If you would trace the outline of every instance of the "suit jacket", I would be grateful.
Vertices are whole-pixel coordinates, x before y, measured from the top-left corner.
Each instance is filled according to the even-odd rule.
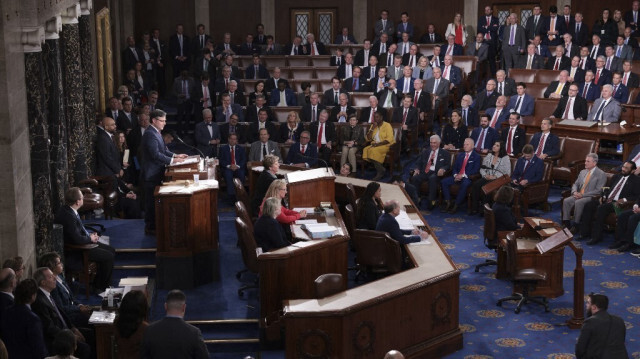
[[[512,96],[516,94],[516,92],[517,94],[515,81],[512,79],[507,77],[504,81],[503,87],[504,87],[503,91],[503,95],[506,96]],[[497,81],[496,82],[496,93],[497,91],[499,95],[500,94],[498,90],[500,85],[499,85]]]
[[[585,78],[586,71],[582,69],[579,67],[577,67],[574,74],[572,83],[580,84],[580,83],[584,82]],[[571,68],[570,66],[567,70],[569,73],[569,77],[571,77],[572,66]]]
[[[199,34],[196,34],[192,40],[192,51],[194,58],[201,54],[202,50],[206,48],[207,41],[211,39],[209,35],[205,34],[203,34],[203,39],[201,44],[201,39]]]
[[[629,10],[624,14],[623,19],[627,27],[631,27],[632,32],[636,32],[638,29],[638,25],[634,20],[633,15],[633,11]],[[637,14],[638,19],[636,20],[640,21],[640,14]]]
[[[215,92],[220,94],[228,90],[226,88],[225,79],[221,76],[217,76],[216,81],[215,79],[214,90]],[[238,83],[238,90],[241,91],[242,87],[241,88],[241,83],[238,79],[238,78],[232,75],[231,77],[230,75],[229,81],[234,80]],[[266,89],[266,85],[265,83],[265,87]]]
[[[284,163],[293,164],[301,163],[305,163],[311,168],[316,166],[318,161],[318,156],[317,145],[309,142],[306,146],[304,155],[301,151],[301,146],[299,142],[295,142],[297,143],[292,144],[290,148]]]
[[[284,47],[283,52],[284,55],[292,55],[292,51],[294,48],[294,47],[293,43],[289,43]],[[298,45],[297,48],[297,55],[306,55],[309,54],[305,52],[306,50],[306,48],[302,45]]]
[[[179,78],[174,79],[173,88],[173,94],[177,99],[177,104],[181,104],[189,100],[184,97],[180,97],[178,96],[184,93],[183,81],[186,81],[186,87],[190,97],[192,98],[194,93],[195,87],[195,80],[191,77],[184,79],[181,77],[177,77]]]
[[[247,130],[247,135],[250,142],[254,142],[259,141],[259,121],[249,123]],[[271,121],[266,121],[264,125],[268,132],[270,140],[274,142],[277,138],[277,130],[275,125]]]
[[[158,38],[158,42],[153,38],[151,38],[149,42],[151,48],[154,50],[155,54],[156,60],[161,61],[165,58],[167,58],[167,52],[166,43]]]
[[[614,99],[610,99],[606,106],[602,109],[602,119],[606,122],[618,122],[621,114],[621,106],[619,102]],[[596,121],[595,117],[599,108],[603,100],[605,99],[601,98],[596,99],[591,108],[591,111],[588,116],[587,121]]]
[[[342,63],[338,68],[336,72],[336,77],[340,78],[341,79],[346,79],[346,65],[348,65],[344,62],[342,62]],[[351,67],[353,73],[353,69],[356,65],[352,63],[351,66]]]
[[[123,70],[124,70],[125,75],[130,69],[134,69],[136,62],[140,62],[144,64],[145,58],[142,49],[136,47],[132,48],[128,47],[122,51]],[[133,54],[135,50],[135,55]],[[135,58],[137,54],[137,59]]]
[[[225,44],[223,43],[218,43],[220,44],[216,45],[214,52],[217,56],[225,51]],[[238,49],[238,47],[237,46],[233,44],[229,44],[229,49],[233,54],[237,53]]]
[[[260,64],[258,68],[257,77],[257,79],[267,79],[270,77],[267,69],[264,65]],[[254,79],[254,76],[256,72],[255,69],[255,65],[251,64],[251,65],[246,66],[245,75],[245,79]]]
[[[487,127],[484,140],[484,143],[481,148],[490,150],[495,142],[499,137],[498,133],[495,129],[491,127]],[[476,148],[481,135],[482,127],[476,127],[472,132],[471,137],[475,142],[474,148]]]
[[[434,33],[434,41],[431,40],[431,37],[429,33],[425,33],[420,39],[420,43],[425,44],[435,44],[444,42],[443,36],[438,33]]]
[[[630,202],[636,202],[640,197],[640,177],[630,174],[623,187],[619,191],[618,199],[625,199]],[[616,187],[619,181],[623,178],[622,174],[618,173],[612,178],[609,193],[606,198],[608,198]]]
[[[284,54],[283,49],[281,45],[277,43],[274,43],[272,47],[270,49],[267,44],[263,44],[260,46],[262,55],[282,55]]]
[[[594,77],[594,81],[593,82],[597,84],[600,88],[601,87],[606,84],[611,84],[612,78],[612,72],[603,68],[601,71],[600,77],[596,83],[596,77]],[[596,73],[597,69],[594,69],[594,75],[596,75]]]
[[[334,44],[343,44],[343,36],[341,32],[340,34],[336,35],[335,39],[334,40]],[[353,35],[349,34],[347,37],[348,41],[352,44],[357,44],[357,42]]]
[[[587,83],[581,83],[579,89],[578,96],[582,97],[589,102],[590,102],[594,101],[600,97],[600,87],[591,82],[587,90],[586,96],[584,96],[584,91],[586,84]]]
[[[572,35],[572,41],[575,45],[580,46],[586,46],[590,39],[590,34],[588,26],[584,21],[580,24],[580,29],[578,32],[576,28],[577,25],[574,19],[574,24],[570,27],[568,32]]]
[[[242,44],[238,46],[237,54],[239,55],[250,56],[256,53],[260,55],[260,47],[258,43],[253,42],[250,44],[243,42]]]
[[[366,108],[362,108],[360,116],[359,122],[369,122],[371,115],[371,107],[364,107]],[[381,104],[378,104],[378,105],[375,111],[381,113],[384,121],[387,121],[386,117],[387,113],[386,109],[382,108]]]
[[[622,104],[626,104],[628,102],[629,98],[629,90],[625,85],[621,84],[620,83],[617,87],[617,89],[614,85],[614,90],[613,97],[614,99]]]
[[[516,25],[514,40],[514,46],[523,50],[525,50],[527,45],[525,30],[521,25]],[[510,26],[505,26],[503,34],[502,45],[503,50],[509,47],[510,33]]]
[[[565,32],[565,22],[563,17],[556,15],[555,18],[556,18],[554,30],[558,32],[553,40],[549,40],[548,36],[546,34],[549,30],[551,26],[551,16],[545,17],[544,22],[542,41],[543,43],[551,46],[558,45],[563,42],[562,40],[562,36]]]
[[[406,30],[404,24],[401,20],[397,26],[396,37],[399,39],[403,38],[402,37],[402,33],[405,32],[409,34],[409,39],[413,38],[414,34],[414,28],[412,24],[408,22],[406,24]]]
[[[156,128],[150,125],[145,132],[142,138],[142,150],[144,160],[142,168],[143,177],[145,181],[153,182],[159,184],[164,176],[165,166],[171,163],[173,154],[165,145],[161,135]]]
[[[275,219],[265,215],[259,217],[254,226],[254,233],[256,244],[257,246],[262,248],[263,252],[274,250],[285,247],[289,245],[284,231],[281,224]]]
[[[425,113],[431,111],[432,107],[432,103],[431,101],[430,94],[426,91],[423,89],[420,93],[418,97],[417,104],[418,105],[414,104],[419,110],[422,114],[423,111]],[[415,99],[416,94],[415,90],[413,91],[412,91],[410,95],[411,95],[412,99]]]
[[[606,184],[607,178],[606,174],[599,168],[595,167],[592,171],[589,182],[586,184],[586,188],[584,190],[583,196],[588,197],[592,197],[600,194],[603,186]],[[585,182],[588,171],[587,169],[583,169],[579,174],[571,189],[571,194],[577,191],[581,191],[585,184]]]
[[[640,76],[637,74],[633,72],[630,72],[628,78],[626,86],[629,88],[636,88],[640,86]],[[624,73],[622,73],[623,78],[624,80]]]
[[[369,64],[369,58],[374,54],[372,49],[369,50],[368,55],[365,55],[365,50],[363,49],[358,50],[353,58],[353,64],[362,67],[368,66]]]
[[[375,95],[378,99],[380,105],[383,106],[386,102],[388,96],[391,96],[391,103],[393,108],[397,108],[400,104],[400,96],[397,89],[395,93],[391,91],[387,88],[383,89],[385,90],[377,92]]]
[[[419,116],[418,110],[415,107],[411,106],[408,109],[407,115],[405,123],[409,129],[414,129],[417,124],[418,124]],[[394,108],[392,119],[391,123],[398,123],[402,124],[403,122],[404,111],[404,107],[401,106]]]
[[[403,232],[400,228],[398,222],[392,214],[388,213],[383,213],[378,219],[376,226],[376,231],[385,232],[389,234],[391,238],[395,240],[401,244],[406,244],[415,242],[419,242],[421,238],[419,235],[410,235],[409,236],[410,232]]]
[[[216,106],[216,96],[211,81],[207,87],[210,104],[203,102],[204,94],[202,83],[198,83],[194,88],[193,94],[191,98],[195,106],[193,111],[197,114],[200,115],[205,107],[211,109]]]
[[[535,101],[531,96],[525,93],[521,101],[519,114],[522,116],[529,116],[533,115],[534,111]],[[508,104],[506,107],[509,112],[516,112],[516,105],[519,97],[516,93],[516,95],[511,96]]]
[[[188,62],[191,54],[191,48],[190,44],[189,37],[183,34],[182,36],[183,40],[182,47],[181,49],[179,41],[177,34],[174,33],[169,40],[169,50],[172,58],[175,59],[175,57],[180,56],[181,52],[183,56],[187,57]]]
[[[482,161],[482,157],[477,153],[471,150],[470,155],[465,168],[465,173],[468,177],[475,174],[479,173]],[[460,173],[462,169],[462,165],[464,161],[466,154],[465,152],[462,152],[457,155],[453,169],[453,174],[454,176]]]
[[[4,312],[0,326],[3,341],[11,358],[37,359],[41,359],[47,356],[47,348],[44,340],[42,320],[27,306],[22,304],[11,307]]]
[[[341,106],[337,105],[331,109],[331,111],[329,117],[328,122],[339,122],[338,115],[341,111]],[[350,106],[346,106],[346,110],[347,116],[345,116],[345,122],[348,122],[348,118],[352,115],[356,114],[356,109]]]
[[[586,100],[582,97],[576,96],[573,100],[573,115],[574,119],[580,119],[584,120],[587,119],[588,113],[588,105]],[[553,114],[553,117],[558,118],[563,118],[564,112],[565,112],[569,97],[567,96],[561,98]]]
[[[202,359],[209,358],[209,354],[201,333],[199,329],[185,322],[182,318],[170,317],[166,317],[149,325],[145,330],[140,348],[141,358],[145,359],[182,358],[195,358]]]
[[[575,349],[577,359],[590,358],[601,358],[605,359],[624,358],[628,358],[628,354],[624,344],[626,333],[626,327],[624,322],[620,317],[610,314],[606,311],[601,310],[596,313],[584,321]]]
[[[502,128],[502,124],[508,120],[510,113],[509,111],[506,107],[502,109],[496,122],[494,128],[498,131]],[[496,112],[496,108],[494,107],[495,108],[490,108],[485,111],[486,114],[490,116],[490,124],[492,120],[495,112]]]
[[[544,96],[545,98],[549,98],[550,94],[555,93],[558,88],[560,84],[559,81],[552,81],[545,91]],[[563,87],[561,92],[561,96],[564,97],[568,95],[568,90],[570,86],[570,82],[566,82]]]
[[[631,47],[634,51],[640,47],[638,42],[636,38],[632,36],[628,38],[625,38],[625,45],[627,45]]]
[[[479,111],[484,111],[488,108],[495,107],[496,101],[499,96],[498,92],[494,90],[489,96],[486,90],[479,90],[476,99],[472,106],[476,108]]]
[[[348,78],[343,81],[342,91],[347,92],[366,92],[368,91],[367,82],[363,77],[358,78],[357,81],[357,88],[353,89],[354,82],[354,78],[353,77],[349,78]]]
[[[571,65],[571,60],[567,57],[563,55],[560,60],[559,70],[567,70]],[[557,57],[555,56],[549,58],[545,66],[546,71],[547,70],[553,70],[557,59]]]
[[[610,60],[609,70],[611,73],[616,72],[622,72],[622,59],[619,58],[614,55]],[[605,62],[605,69],[606,67],[606,62],[609,61],[608,57]]]
[[[542,153],[550,156],[554,156],[559,154],[560,148],[560,142],[558,137],[554,133],[549,133],[544,144],[544,149],[543,147]],[[531,139],[530,143],[533,147],[535,152],[537,151],[538,145],[542,136],[542,132],[537,132],[539,133],[535,133]]]
[[[510,206],[497,202],[493,203],[493,209],[495,220],[496,233],[499,231],[511,231],[519,229],[517,221]]]
[[[514,134],[512,138],[512,154],[517,155],[522,152],[522,148],[526,145],[526,134],[524,128],[517,126]],[[504,143],[505,149],[509,148],[507,146],[508,138],[510,130],[510,126],[502,128],[500,136],[500,140]]]
[[[389,73],[390,67],[393,67],[394,60],[393,59],[396,55],[401,53],[397,50],[395,51],[397,52],[390,54],[386,52],[382,54],[378,57],[379,59],[378,63],[379,65],[387,67],[388,70],[387,73],[388,76],[391,76],[390,71]],[[389,66],[388,64],[389,56],[391,58],[391,62]]]
[[[620,56],[618,56],[622,61],[627,60],[631,61],[633,58],[634,51],[632,47],[629,45],[623,45]],[[617,55],[618,50],[618,46],[616,45],[614,49],[615,54]]]
[[[584,67],[585,72],[588,70],[595,70],[595,60],[589,57],[583,58],[581,56],[581,62],[583,66],[579,65],[580,69]],[[586,63],[584,63],[585,61],[586,60]]]
[[[256,161],[260,161],[262,148],[262,144],[260,141],[256,141],[251,144],[248,161],[251,162]],[[282,160],[282,158],[278,143],[268,139],[267,146],[267,154],[274,155]]]
[[[196,58],[193,64],[193,69],[192,71],[196,79],[200,79],[203,74],[206,73],[208,74],[210,80],[210,84],[215,84],[216,74],[216,69],[215,62],[213,58],[211,60],[207,60],[201,55]],[[204,61],[207,61],[208,63],[206,70],[206,72],[204,68]]]
[[[320,55],[327,55],[328,53],[323,43],[318,41],[315,41],[316,47],[319,56]],[[306,47],[307,54],[311,55],[312,52],[310,43],[308,43],[304,46]]]
[[[330,59],[329,67],[330,66],[339,66],[343,64],[344,62],[344,55],[340,56],[340,60],[338,64],[338,56],[336,55],[332,55]]]
[[[486,40],[486,34],[489,33],[492,41],[496,41],[498,38],[498,31],[500,26],[499,24],[499,20],[497,17],[493,16],[490,17],[490,21],[487,21],[487,17],[483,15],[478,18],[477,32],[484,34]]]
[[[544,173],[544,161],[536,156],[532,157],[525,171],[525,167],[526,161],[523,155],[517,161],[513,171],[511,175],[511,179],[516,181],[527,180],[529,184],[540,182],[542,180]]]
[[[475,127],[479,126],[479,115],[478,110],[472,107],[468,107],[467,109],[466,120],[465,118],[464,109],[460,108],[457,108],[461,111],[462,119],[462,123],[469,127]],[[449,112],[448,116],[452,115]]]
[[[220,139],[220,132],[217,123],[213,122],[211,124],[212,130],[212,134],[210,134],[207,124],[203,121],[196,124],[195,129],[195,135],[196,145],[199,150],[203,153],[205,157],[214,158],[217,154],[217,145],[212,145],[208,142],[215,139]]]
[[[333,88],[331,88],[325,91],[321,102],[323,106],[338,106],[340,102],[334,102],[334,92]],[[338,90],[338,100],[340,95],[340,94],[345,93],[347,94],[348,99],[349,97],[347,92],[345,92],[342,88]]]
[[[327,142],[331,142],[334,147],[337,143],[337,135],[334,123],[327,121],[324,125],[325,138]],[[319,122],[314,122],[316,123],[312,123],[309,129],[311,137],[311,142],[317,145],[318,132],[319,126]]]
[[[118,174],[122,168],[118,151],[114,142],[109,134],[102,128],[97,128],[96,155],[96,175],[101,176],[114,176]]]
[[[235,133],[237,136],[238,144],[243,144],[248,142],[246,131],[246,126],[240,125],[236,125],[235,129]],[[228,143],[228,137],[230,133],[230,123],[220,123],[219,127],[221,138],[221,143]]]
[[[55,337],[60,331],[66,328],[73,328],[73,327],[69,319],[62,310],[58,307],[61,316],[58,315],[56,310],[53,305],[43,292],[39,288],[37,291],[36,300],[31,305],[32,310],[40,319],[42,323],[42,330],[45,344],[50,352],[52,349],[52,344]]]
[[[467,46],[466,53],[467,56],[475,56],[479,59],[477,60],[479,63],[487,60],[488,58],[489,49],[489,45],[485,42],[482,43],[476,53],[476,42],[474,41],[470,42]]]
[[[446,172],[451,168],[451,154],[447,151],[443,149],[439,149],[435,159],[435,173],[442,169]],[[432,149],[428,147],[422,151],[418,160],[416,163],[415,167],[411,168],[410,171],[417,169],[420,171],[420,174],[425,174],[426,167],[429,161],[431,155]]]
[[[393,44],[393,41],[389,40],[385,43],[385,50],[382,54],[380,52],[382,45],[381,41],[379,40],[372,45],[371,50],[371,54],[375,55],[378,59],[378,61],[383,54],[386,54],[386,52],[391,44]],[[379,61],[379,65],[384,66],[387,64],[385,63],[381,63]]]
[[[434,93],[435,80],[436,82],[435,76],[426,81],[424,88],[425,92],[432,93],[439,97],[440,101],[446,101],[449,94],[449,81],[441,77],[438,87]]]
[[[403,76],[398,79],[397,80],[396,88],[398,89],[398,93],[403,93],[405,81],[405,77]],[[411,77],[409,81],[409,92],[413,92],[414,90],[414,82],[415,78]]]
[[[244,122],[258,122],[258,114],[259,110],[255,104],[247,107]],[[267,111],[268,116],[267,121],[274,122],[278,121],[274,114],[272,109],[269,106],[265,105],[260,109],[263,109]],[[242,112],[241,108],[239,112]]]
[[[374,80],[377,76],[377,73],[380,67],[378,66],[380,65],[377,65],[373,67],[369,66],[364,67],[362,73],[362,78],[366,79],[368,80],[372,78],[372,71]],[[375,88],[370,88],[373,90],[375,90]]]
[[[59,309],[64,311],[69,318],[72,324],[79,326],[79,322],[83,322],[83,325],[86,326],[87,317],[82,314],[78,305],[79,303],[74,299],[72,291],[62,276],[63,283],[57,282],[56,288],[50,293],[57,305]]]
[[[224,169],[231,164],[231,151],[229,145],[224,145],[219,147],[219,155],[220,167]],[[240,145],[236,145],[234,149],[234,153],[236,165],[242,169],[243,171],[246,166],[247,159],[244,147]]]
[[[276,178],[272,173],[265,169],[261,173],[256,183],[256,188],[252,200],[252,204],[254,213],[259,213],[259,208],[270,185]]]
[[[528,19],[525,27],[527,40],[532,41],[536,35],[540,35],[541,37],[545,36],[547,30],[544,28],[545,22],[545,16],[540,15],[537,24],[532,14]]]
[[[285,88],[285,97],[287,106],[297,106],[297,99],[295,93],[289,88]],[[277,89],[275,89],[271,91],[270,100],[270,106],[277,106],[280,101],[280,91]]]
[[[393,38],[395,29],[393,21],[389,19],[386,20],[386,23],[383,23],[382,19],[378,19],[375,24],[374,28],[375,34],[375,40],[377,41],[382,33],[386,33],[387,34],[389,38]]]
[[[65,243],[80,245],[83,244],[88,244],[92,243],[90,238],[84,229],[83,224],[79,217],[75,215],[72,208],[67,205],[63,205],[57,212],[54,219],[54,223],[63,225],[63,234]]]
[[[229,94],[229,95],[233,95],[232,105],[246,106],[246,99],[243,92],[241,90],[237,90],[233,92],[233,93],[229,91],[225,91],[220,94],[217,105],[219,106],[222,105],[222,95]]]
[[[311,122],[312,120],[312,105],[310,104],[305,104],[301,109],[299,114],[301,122]],[[326,109],[326,106],[320,103],[316,106],[316,116],[315,120],[318,121],[318,119],[319,115],[322,110]]]
[[[547,45],[541,44],[539,45],[538,45],[536,50],[539,55],[546,59],[548,59],[552,57],[553,56],[549,50]]]
[[[449,78],[449,82],[455,84],[453,85],[458,86],[461,84],[462,78],[462,72],[460,68],[454,65],[451,65],[450,68]],[[443,63],[441,67],[443,78],[444,78],[445,69],[445,65]]]
[[[605,56],[605,45],[602,43],[600,43],[596,52],[596,56],[595,57],[601,56]],[[589,45],[589,57],[595,60],[595,58],[591,55],[593,51],[594,45]]]
[[[403,55],[403,59],[402,64],[405,66],[409,65],[411,55],[408,53],[407,53]],[[415,61],[417,67],[418,61],[423,55],[423,54],[418,52],[415,56]],[[443,52],[441,57],[440,55],[442,61],[441,62],[444,60],[444,54]]]
[[[244,122],[244,113],[242,110],[241,106],[238,104],[234,104],[230,106],[231,112],[232,113],[228,115],[231,116],[231,114],[237,114],[238,116],[238,121],[240,122]],[[227,122],[226,117],[224,113],[224,107],[221,105],[215,108],[215,112],[214,117],[217,123],[218,122]]]

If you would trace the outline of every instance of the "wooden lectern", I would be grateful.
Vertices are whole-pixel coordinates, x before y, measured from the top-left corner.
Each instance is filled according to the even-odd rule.
[[[299,207],[316,207],[320,205],[320,202],[335,202],[335,175],[332,168],[320,168],[303,171],[288,172],[285,177],[288,183],[289,202],[290,208]]]

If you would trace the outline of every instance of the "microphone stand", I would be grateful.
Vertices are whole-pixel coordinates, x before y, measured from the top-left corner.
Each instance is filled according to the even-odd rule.
[[[204,155],[203,152],[196,147],[195,147],[184,142],[177,134],[173,133],[173,137],[179,141],[181,143],[189,148],[196,150],[201,156],[202,158],[206,158],[207,156]]]

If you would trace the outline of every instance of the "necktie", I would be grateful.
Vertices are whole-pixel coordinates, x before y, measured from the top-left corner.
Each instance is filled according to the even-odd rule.
[[[180,35],[178,36],[179,40],[180,54],[181,58],[183,55],[183,40],[182,35]]]
[[[540,55],[540,45],[536,46],[536,54],[539,55]]]
[[[415,57],[416,56],[412,55],[410,57],[410,61],[409,65],[412,67],[415,67],[415,61],[414,63]]]
[[[294,55],[298,55],[298,47],[294,45],[293,48],[294,46]]]
[[[507,141],[507,152],[508,154],[512,154],[513,152],[512,143],[512,139],[514,131],[514,127],[511,127],[509,131],[509,135]]]
[[[613,88],[613,94],[614,96],[617,91],[618,85],[615,85]]]
[[[621,51],[622,47],[620,46],[619,45],[616,53],[616,56],[619,57],[621,56]]]
[[[525,68],[530,69],[532,68],[532,62],[533,56],[531,55],[528,56],[527,67]]]
[[[519,113],[519,109],[521,102],[522,96],[519,96],[516,103],[514,110]]]
[[[434,83],[433,93],[436,94],[437,92],[438,87],[439,83],[439,79],[436,79]]]
[[[570,77],[572,80],[575,76],[576,68],[572,67],[571,70]]]
[[[200,35],[200,47],[201,49],[204,48],[204,35]]]
[[[231,165],[235,165],[236,164],[235,159],[235,155],[234,146],[231,146]]]
[[[403,48],[403,54],[408,53],[409,51],[408,47],[408,43],[404,43]]]
[[[449,66],[445,66],[445,69],[443,77],[447,79],[450,79],[448,78],[449,74]]]
[[[509,45],[513,46],[514,45],[515,37],[515,26],[511,24],[510,35]]]
[[[225,90],[228,91],[228,81],[229,83],[228,79],[225,79]]]
[[[434,34],[430,34],[431,42],[434,43],[435,42],[434,38]]]
[[[492,119],[490,124],[490,128],[491,127],[495,128],[496,126],[497,121],[499,117],[501,110],[500,110],[496,108]]]
[[[258,69],[259,69],[257,65],[256,64],[254,71],[254,79],[257,79],[258,77]]]
[[[637,11],[633,11],[633,15],[634,23],[638,24],[637,23]]]
[[[586,99],[588,91],[589,85],[589,83],[585,83],[583,91],[582,97]]]
[[[375,108],[371,108],[369,121],[367,122],[372,123],[373,123],[374,115],[376,111],[375,111],[376,109]]]
[[[482,129],[480,135],[478,139],[478,143],[476,145],[476,150],[478,151],[482,150],[483,146],[483,144],[485,137],[485,133],[486,129]]]
[[[568,28],[570,20],[569,21],[569,16],[565,16],[565,24],[567,28]]]
[[[312,108],[312,122],[315,122],[316,120],[316,109],[314,105]]]
[[[564,83],[558,83],[557,88],[555,92],[556,94],[560,95],[562,92],[564,85]]]
[[[582,69],[584,69],[584,60],[582,57],[579,64],[579,67]]]
[[[555,27],[556,17],[552,17],[550,23],[550,31],[554,31],[555,29]],[[551,40],[555,39],[555,35],[550,35],[549,38]]]
[[[232,92],[229,93],[230,96],[231,104],[234,104],[235,103],[234,98],[234,93]]]
[[[626,181],[628,177],[629,176],[625,176],[620,179],[611,193],[609,194],[608,199],[611,200],[615,200],[619,199],[617,197],[623,185]]]
[[[334,92],[334,104],[338,104],[339,103],[338,96],[338,92],[336,92],[338,91]]]
[[[414,100],[413,103],[414,107],[417,107],[418,103],[419,93],[419,91],[416,91],[414,96]]]
[[[487,28],[487,32],[485,34],[485,38],[488,40],[492,39],[491,38],[490,31],[488,30],[490,26],[491,18],[492,17],[487,17],[487,22],[486,26]]]
[[[596,73],[595,79],[594,83],[597,84],[598,84],[598,81],[600,77],[601,69],[598,69]]]
[[[316,47],[315,42],[311,44],[312,51],[312,55],[318,55]]]
[[[468,126],[467,115],[467,108],[463,108],[463,120],[464,124]]]
[[[49,296],[49,299],[51,304],[55,310],[56,313],[60,320],[63,325],[64,329],[67,329],[68,327],[68,323],[67,325],[66,321],[62,315],[55,302],[51,296]]]
[[[267,151],[266,144],[263,144],[262,149],[262,159],[265,159],[263,158],[267,155]]]
[[[336,64],[339,66],[341,63],[341,57],[337,56],[336,59]]]
[[[370,69],[370,79],[373,79],[375,76],[376,75],[375,66],[371,66]]]
[[[386,44],[384,43],[381,44],[380,54],[385,53],[386,51]]]
[[[205,106],[203,106],[207,108],[210,107],[210,101],[208,91],[207,85],[203,87],[203,92],[205,100]]]
[[[503,87],[503,83],[502,82],[500,83],[499,84],[498,92],[502,95],[504,95]]]
[[[303,145],[302,144],[301,153],[304,154],[305,154],[306,150],[305,152],[305,147],[307,146]]]
[[[592,172],[590,169],[587,174],[583,185],[580,191],[581,194],[584,194],[586,188],[590,180],[590,177]]]
[[[435,158],[436,151],[432,149],[431,154],[426,167],[424,171],[426,173],[428,173],[429,172]]]
[[[408,111],[406,107],[404,110],[404,111],[402,123],[403,127],[406,123],[407,113]]]
[[[576,34],[580,32],[580,27],[581,23],[577,23],[576,26],[577,26],[576,33]]]
[[[408,93],[409,91],[409,81],[407,81],[407,78],[404,78],[403,81],[403,93]]]
[[[562,118],[564,119],[568,119],[569,113],[569,112],[573,98],[569,97],[566,108],[565,110]]]
[[[390,54],[387,54],[387,67],[390,67],[392,63],[392,58],[394,57]]]
[[[536,152],[536,156],[538,156],[539,157],[543,152],[547,135],[548,134],[543,134],[538,145],[537,151]]]
[[[519,179],[519,181],[522,181],[526,172],[526,171],[528,168],[528,166],[530,162],[529,160],[525,160],[525,164],[523,170],[523,171]]]
[[[610,70],[611,62],[611,58],[609,57],[607,58],[606,67],[604,67],[608,70]]]
[[[136,50],[134,49],[136,48],[131,48],[131,52],[132,51],[134,56],[137,62],[138,60],[139,62],[139,58]]]
[[[324,123],[320,123],[320,126],[318,131],[317,144],[318,148],[320,148],[322,144],[321,141],[322,141],[322,137],[324,128]]]
[[[555,71],[559,70],[559,66],[560,62],[561,59],[558,57],[555,62],[554,69]]]
[[[594,119],[595,121],[599,121],[602,114],[603,110],[606,105],[607,101],[605,99],[601,104],[598,110]]]
[[[465,156],[465,158],[462,164],[460,173],[458,174],[462,175],[465,175],[465,171],[466,167],[470,154],[468,151]]]
[[[623,84],[626,86],[627,86],[629,73],[628,72],[624,74],[623,80]]]
[[[226,108],[224,113],[225,113],[226,122],[229,122],[229,119],[232,112],[230,108]]]
[[[229,129],[230,134],[234,134],[236,133],[235,130],[235,126],[231,125],[233,126],[230,126],[230,131]]]
[[[449,45],[447,51],[447,55],[452,55],[452,52],[453,46]]]
[[[537,16],[535,16],[534,19],[534,29],[537,28],[538,22],[539,17]]]
[[[357,90],[358,84],[358,79],[356,78],[357,79],[353,79],[353,83],[352,90],[353,91]]]

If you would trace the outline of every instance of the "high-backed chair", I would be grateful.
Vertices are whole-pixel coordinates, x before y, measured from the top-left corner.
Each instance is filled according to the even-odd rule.
[[[330,80],[333,78],[332,77],[336,76],[336,71],[337,71],[336,67],[316,67],[315,69],[316,73],[316,77],[321,80]]]
[[[563,156],[557,160],[556,164],[552,170],[552,179],[555,181],[563,181],[569,183],[570,185],[574,183],[579,173],[584,167],[584,162],[587,155],[596,151],[597,141],[594,140],[566,137],[564,141]]]
[[[104,209],[104,197],[99,193],[94,193],[92,189],[88,187],[82,187],[81,191],[83,195],[83,203],[82,207],[78,209],[78,214],[84,219],[86,214],[92,212],[97,209]]]
[[[521,286],[522,290],[522,294],[516,293],[510,296],[500,299],[496,305],[501,306],[504,301],[519,301],[514,311],[517,315],[520,312],[522,305],[531,302],[539,304],[545,307],[545,312],[549,312],[549,309],[546,297],[540,299],[530,296],[529,292],[534,289],[537,284],[546,280],[547,276],[546,272],[537,268],[518,268],[517,240],[513,231],[506,236],[506,249],[507,267],[509,268],[510,278],[514,286]]]
[[[535,82],[536,74],[537,70],[519,69],[510,69],[509,72],[509,77],[513,79],[516,83],[521,82],[529,84]]]
[[[84,285],[86,298],[88,299],[90,295],[90,284],[95,277],[98,269],[97,263],[89,261],[89,250],[99,247],[96,243],[86,244],[78,244],[64,243],[65,258],[69,259],[73,257],[77,258],[79,253],[81,259],[80,264],[71,260],[67,260],[65,264],[65,274],[69,281],[76,279],[82,284]]]
[[[256,250],[257,246],[253,234],[249,226],[242,218],[238,217],[235,222],[242,255],[243,262],[248,271],[257,274],[259,270]],[[256,280],[245,284],[238,289],[238,295],[242,296],[245,290],[252,288],[258,288],[258,278]]]
[[[351,204],[347,204],[345,207],[345,214],[344,219],[345,225],[349,234],[350,238],[353,239],[355,235],[356,224],[355,215],[355,210]]]
[[[111,176],[94,176],[78,182],[79,187],[90,187],[94,193],[99,193],[102,195],[104,203],[103,204],[104,214],[106,219],[111,219],[115,213],[118,200],[118,193],[116,189],[115,177]]]
[[[254,218],[255,217],[251,209],[251,201],[249,196],[245,189],[244,185],[240,178],[233,178],[233,184],[235,188],[236,193],[236,197],[244,206],[250,218]]]
[[[529,83],[528,85],[527,83],[526,93],[533,97],[535,99],[545,98],[544,97],[544,93],[549,85],[549,83]]]
[[[535,82],[538,83],[547,85],[554,81],[557,81],[560,73],[562,71],[544,70],[537,70]]]
[[[369,101],[369,97],[373,95],[373,92],[353,92],[349,93],[351,101],[353,107],[361,107],[359,108],[369,107],[370,105]]]
[[[520,196],[522,204],[522,210],[523,216],[527,216],[529,206],[533,204],[543,204],[545,210],[549,209],[548,199],[550,183],[551,183],[551,171],[553,166],[551,161],[545,160],[544,163],[544,168],[543,177],[540,182],[529,184],[525,187]]]
[[[368,230],[356,229],[353,239],[354,247],[356,251],[357,261],[359,269],[356,275],[356,281],[362,272],[374,274],[390,274],[399,272],[402,267],[402,251],[399,243],[391,238],[386,232]]]
[[[497,235],[496,226],[495,215],[491,207],[488,203],[484,203],[484,232],[483,230],[484,237],[484,243],[486,247],[494,251],[498,248],[498,239]],[[493,259],[488,259],[483,263],[479,264],[475,266],[475,272],[478,272],[480,267],[483,267],[493,265],[497,265],[497,261]]]
[[[342,291],[344,287],[344,280],[342,274],[336,273],[326,273],[328,274],[323,274],[316,278],[314,282],[315,288],[316,298],[319,299],[331,296]]]

